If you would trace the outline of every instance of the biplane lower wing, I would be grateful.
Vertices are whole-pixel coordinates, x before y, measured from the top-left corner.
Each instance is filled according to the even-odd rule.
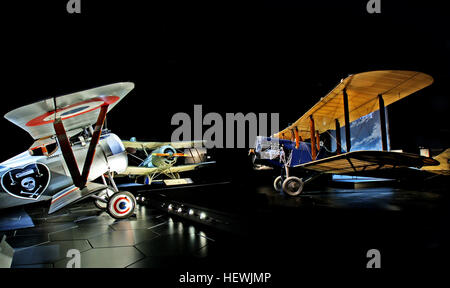
[[[185,172],[198,169],[198,168],[203,167],[209,165],[215,164],[215,161],[211,161],[209,162],[203,162],[201,163],[184,165],[174,166],[170,168],[170,172],[175,173]]]
[[[128,166],[126,170],[118,175],[117,175],[118,177],[122,176],[131,175],[146,175],[157,172],[158,170],[158,168],[154,167],[150,168],[144,167]]]
[[[194,164],[183,165],[173,166],[169,168],[160,168],[154,167],[150,168],[144,167],[129,166],[126,170],[119,175],[117,176],[132,175],[147,175],[158,172],[162,172],[162,171],[170,173],[177,173],[191,171],[200,168],[201,166],[210,165],[216,163],[213,161],[209,162],[205,162]]]
[[[72,185],[62,190],[54,195],[52,199],[48,214],[51,214],[69,205],[84,199],[89,196],[102,190],[107,188],[107,186],[91,182],[88,182],[86,186],[82,189]]]
[[[436,166],[431,166],[423,167],[421,170],[436,174],[445,175],[449,175],[450,177],[450,148],[448,148],[440,154],[437,156],[433,158],[438,161],[439,161],[440,165]]]
[[[362,173],[367,171],[371,171],[385,169],[406,168],[411,167],[420,168],[424,166],[434,166],[439,165],[438,161],[432,158],[408,153],[391,152],[385,151],[354,151],[306,163],[295,166],[295,168],[301,168],[314,171],[321,173],[339,174]]]
[[[196,140],[194,141],[190,141],[168,142],[150,142],[128,141],[122,141],[122,142],[126,148],[143,149],[155,149],[159,147],[170,145],[171,146],[175,149],[189,148],[200,147],[205,144],[205,141],[200,140]]]

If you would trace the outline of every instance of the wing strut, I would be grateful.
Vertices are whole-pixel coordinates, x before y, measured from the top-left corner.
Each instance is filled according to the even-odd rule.
[[[314,134],[315,134],[315,127],[314,120],[312,115],[310,115],[310,128],[311,138],[310,136],[311,142],[311,154],[313,162],[315,159],[316,161],[316,143],[315,145],[316,138]]]
[[[294,132],[296,145],[296,149],[300,148],[299,147],[300,138],[299,137],[298,129],[299,128],[295,127]]]
[[[103,124],[105,120],[109,105],[102,105],[100,111],[91,139],[87,154],[83,168],[82,175],[81,177],[83,181],[83,184],[86,184],[89,174],[90,168],[92,164],[95,154],[96,147],[100,138]]]
[[[382,150],[387,151],[387,139],[386,124],[385,107],[383,98],[381,94],[378,95],[379,103],[379,113],[381,130]]]
[[[320,148],[320,135],[319,130],[316,130],[316,149],[317,153],[319,152]]]
[[[61,118],[56,118],[53,124],[64,159],[71,175],[75,186],[81,188],[85,187],[89,173],[92,162],[95,155],[95,149],[97,145],[100,138],[102,128],[108,109],[108,105],[102,105],[100,111],[90,143],[84,164],[82,175],[80,173],[76,159],[73,153],[69,139],[67,135]]]
[[[340,124],[338,119],[335,119],[336,133],[336,150],[338,155],[341,154],[341,137]]]
[[[346,147],[346,152],[350,152],[351,148],[351,142],[350,129],[349,112],[348,97],[345,87],[343,90],[343,94],[344,112],[345,125]]]
[[[71,148],[70,142],[68,138],[64,127],[61,118],[56,118],[53,124],[63,156],[70,173],[75,186],[82,187],[81,183],[82,183],[81,177],[75,157]]]

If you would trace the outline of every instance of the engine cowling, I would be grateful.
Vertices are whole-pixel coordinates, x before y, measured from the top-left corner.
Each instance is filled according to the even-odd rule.
[[[178,157],[176,156],[170,156],[171,155],[177,153],[176,149],[168,145],[167,146],[163,146],[157,149],[152,152],[151,162],[154,167],[158,167],[169,166],[174,165],[176,162]],[[156,155],[159,154],[168,154],[169,156],[160,156]]]

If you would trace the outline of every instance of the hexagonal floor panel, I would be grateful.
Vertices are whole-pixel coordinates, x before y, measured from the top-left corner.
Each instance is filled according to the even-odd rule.
[[[207,245],[208,240],[204,237],[190,225],[179,222],[175,222],[169,217],[154,209],[138,205],[135,216],[122,220],[115,220],[106,213],[99,210],[90,202],[85,202],[53,215],[47,215],[44,210],[33,210],[29,213],[33,219],[35,227],[6,232],[8,242],[14,249],[12,268],[52,268],[67,267],[73,255],[68,252],[74,248],[80,253],[81,268],[166,267],[172,263],[195,263],[198,258],[198,251]]]

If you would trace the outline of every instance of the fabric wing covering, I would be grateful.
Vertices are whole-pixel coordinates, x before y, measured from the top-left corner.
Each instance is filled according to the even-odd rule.
[[[389,70],[385,71],[375,71],[367,72],[351,75],[341,81],[338,85],[292,125],[272,136],[283,139],[294,139],[294,130],[297,126],[299,136],[304,140],[311,138],[310,129],[310,116],[312,115],[315,125],[315,129],[322,133],[326,131],[335,129],[335,119],[338,119],[340,126],[345,126],[343,93],[344,87],[348,95],[349,117],[350,122],[375,111],[379,110],[379,104],[378,95],[382,95],[385,106],[395,102],[407,96],[432,84],[433,78],[426,74],[420,72],[410,71]]]
[[[103,86],[66,95],[44,100],[18,108],[7,113],[4,117],[13,123],[26,131],[35,139],[39,139],[51,136],[55,134],[53,123],[55,118],[59,117],[63,120],[65,129],[69,134],[71,130],[86,127],[95,123],[97,119],[101,106],[108,105],[108,112],[116,105],[134,88],[134,84],[130,82],[123,82]]]

